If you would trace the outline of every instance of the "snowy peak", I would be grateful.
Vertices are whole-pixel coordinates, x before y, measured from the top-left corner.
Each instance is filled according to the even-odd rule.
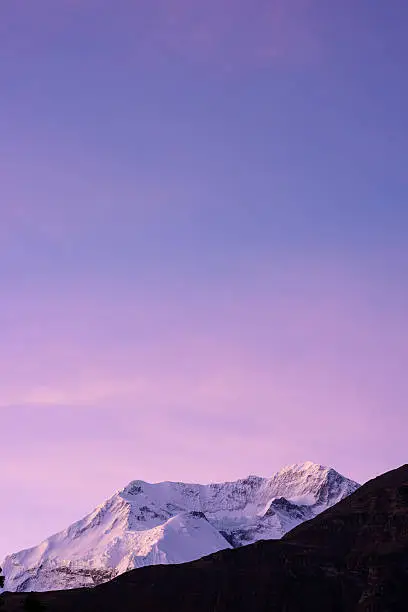
[[[3,565],[6,578],[5,588],[12,591],[47,590],[92,586],[108,580],[128,570],[152,564],[179,563],[190,561],[223,549],[249,544],[261,539],[277,539],[300,523],[311,518],[356,490],[359,485],[331,469],[309,462],[286,467],[270,478],[252,476],[232,482],[203,485],[178,482],[164,482],[153,484],[138,480],[133,481],[83,519],[35,547],[7,557]]]
[[[299,505],[315,506],[324,505],[333,505],[357,489],[359,485],[341,475],[333,469],[309,461],[302,464],[295,464],[284,468],[270,479],[270,486],[277,491],[277,496],[282,496],[289,500]]]

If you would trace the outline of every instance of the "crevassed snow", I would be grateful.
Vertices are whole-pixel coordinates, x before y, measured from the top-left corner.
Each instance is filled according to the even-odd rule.
[[[193,560],[222,549],[250,544],[258,540],[279,538],[302,521],[309,519],[356,490],[359,485],[328,468],[308,462],[287,467],[270,478],[252,476],[238,481],[205,485],[168,482],[153,484],[138,480],[132,482],[83,519],[35,547],[9,556],[3,564],[6,580],[5,589],[10,591],[49,590],[93,586],[131,569],[151,564],[180,563]]]

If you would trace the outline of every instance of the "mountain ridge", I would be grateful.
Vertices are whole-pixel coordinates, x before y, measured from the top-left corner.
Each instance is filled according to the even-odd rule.
[[[148,565],[181,563],[194,560],[223,549],[236,548],[264,539],[278,539],[298,524],[310,519],[356,490],[359,485],[341,475],[333,469],[310,462],[288,466],[268,478],[252,476],[234,481],[206,485],[167,481],[153,484],[140,480],[133,480],[84,518],[36,546],[7,557],[3,564],[6,577],[5,589],[12,591],[41,591],[94,586],[130,570]]]
[[[408,466],[406,465],[371,480],[346,498],[309,521],[298,526],[280,540],[260,542],[234,550],[224,550],[193,562],[182,565],[152,566],[129,572],[93,589],[83,589],[34,595],[30,601],[50,612],[75,612],[80,609],[89,612],[140,611],[145,612],[245,612],[252,610],[259,612],[406,612],[408,597]],[[3,597],[4,612],[19,612],[27,608],[27,595],[23,593],[9,593]]]

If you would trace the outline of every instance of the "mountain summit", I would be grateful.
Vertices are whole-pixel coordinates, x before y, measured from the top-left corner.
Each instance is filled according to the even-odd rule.
[[[332,469],[309,462],[286,467],[270,478],[251,476],[237,481],[205,485],[168,482],[152,484],[137,480],[132,482],[83,519],[35,547],[8,556],[3,565],[6,578],[5,589],[11,591],[39,591],[65,589],[97,585],[129,570],[148,565],[181,563],[194,560],[222,549],[238,547],[267,539],[278,539],[294,527],[320,513],[354,492],[360,486]]]

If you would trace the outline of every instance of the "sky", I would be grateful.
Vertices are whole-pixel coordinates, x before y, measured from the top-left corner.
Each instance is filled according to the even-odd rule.
[[[206,482],[273,473],[285,465],[310,460],[333,467],[360,482],[406,462],[408,326],[408,172],[408,88],[406,76],[408,4],[403,0],[66,0],[3,0],[0,5],[0,486],[0,557],[36,543],[81,517],[132,479]]]

